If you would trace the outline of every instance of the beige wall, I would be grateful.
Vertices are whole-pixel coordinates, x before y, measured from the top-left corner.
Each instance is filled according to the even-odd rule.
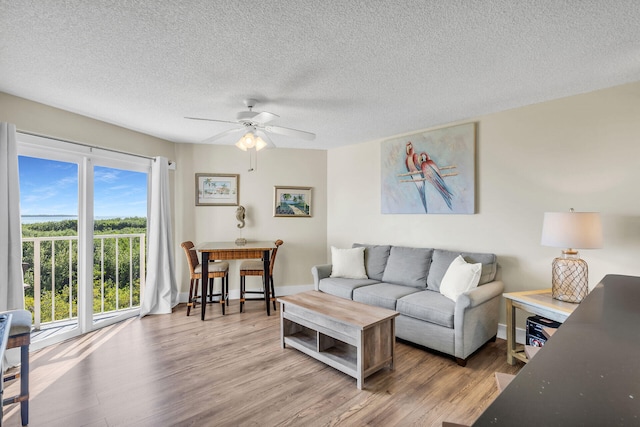
[[[114,149],[129,153],[150,156],[163,156],[171,159],[175,158],[174,144],[171,142],[66,111],[0,92],[0,121],[16,124],[17,129],[41,135],[79,142],[86,144]]]
[[[232,241],[241,237],[250,240],[271,240],[281,239],[285,242],[278,253],[274,277],[277,292],[283,295],[312,287],[311,266],[324,259],[326,248],[326,209],[327,197],[326,188],[327,152],[323,150],[276,149],[264,150],[257,153],[257,169],[249,173],[249,153],[241,151],[234,146],[178,144],[177,149],[179,167],[176,174],[176,242],[190,240],[195,243],[207,241]],[[239,196],[240,202],[246,209],[246,226],[239,230],[235,216],[236,206],[195,206],[195,173],[216,173],[239,174],[240,191]],[[301,186],[312,187],[312,218],[291,218],[273,217],[274,185]],[[230,268],[230,289],[232,298],[238,298],[239,281],[237,261],[232,261]],[[186,259],[182,253],[177,258],[178,270],[185,279],[181,281],[183,290],[188,290]],[[257,286],[258,279],[248,278],[247,286]]]
[[[548,211],[565,211],[572,207],[579,211],[598,211],[602,213],[604,232],[604,249],[580,251],[582,256],[589,264],[591,288],[608,273],[640,275],[640,125],[640,82],[470,119],[478,124],[477,151],[477,215],[381,215],[380,210],[380,140],[331,150],[328,154],[328,215],[327,244],[346,248],[353,242],[404,245],[497,253],[507,291],[549,288],[551,260],[560,253],[560,249],[540,246],[543,212]]]

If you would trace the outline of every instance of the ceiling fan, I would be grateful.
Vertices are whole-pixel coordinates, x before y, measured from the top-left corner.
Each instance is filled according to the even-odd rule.
[[[206,118],[190,117],[185,117],[186,119],[235,124],[237,128],[225,131],[212,136],[202,141],[202,143],[210,143],[227,136],[235,134],[244,134],[236,144],[237,147],[245,151],[254,147],[258,150],[267,147],[274,148],[275,146],[267,134],[276,134],[308,140],[315,140],[315,134],[310,132],[303,131],[280,126],[268,125],[266,124],[279,117],[278,115],[266,111],[260,112],[252,111],[258,101],[255,99],[247,99],[243,101],[248,111],[237,112],[236,121],[230,121]]]

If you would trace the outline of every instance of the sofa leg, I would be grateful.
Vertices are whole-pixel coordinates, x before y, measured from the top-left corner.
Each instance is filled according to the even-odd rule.
[[[458,365],[462,367],[466,367],[467,361],[467,359],[463,359],[456,357],[456,361]]]
[[[496,342],[497,338],[497,335],[494,335],[490,340],[490,342]]]

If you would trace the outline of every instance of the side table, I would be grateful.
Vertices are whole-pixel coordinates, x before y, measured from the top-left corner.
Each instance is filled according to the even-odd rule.
[[[563,323],[571,313],[577,308],[579,304],[570,303],[557,300],[552,298],[551,293],[551,288],[540,290],[505,293],[503,295],[506,300],[507,322],[507,363],[511,365],[515,364],[514,358],[527,363],[528,359],[524,353],[524,346],[516,344],[516,309],[520,309],[533,314],[542,316],[549,319]]]

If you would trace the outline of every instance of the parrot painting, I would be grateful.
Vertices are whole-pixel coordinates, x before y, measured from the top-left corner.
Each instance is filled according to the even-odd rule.
[[[449,208],[452,209],[452,199],[453,195],[447,186],[441,174],[440,170],[433,160],[429,157],[427,153],[423,152],[419,155],[418,159],[423,178],[427,181],[432,184],[442,197]]]
[[[417,178],[424,178],[420,172],[420,166],[418,162],[418,155],[415,153],[412,142],[408,141],[406,145],[406,155],[405,164],[408,172],[416,175],[411,175],[421,199],[423,205],[426,213],[427,209],[426,196],[424,186],[424,180],[422,179],[418,180]]]

